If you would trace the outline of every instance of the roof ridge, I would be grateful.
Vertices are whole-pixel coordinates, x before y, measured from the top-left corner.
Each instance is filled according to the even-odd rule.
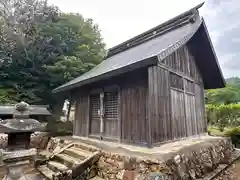
[[[151,29],[132,38],[122,43],[111,48],[110,48],[108,53],[107,58],[112,56],[123,51],[131,48],[138,45],[143,43],[151,39],[166,33],[175,29],[181,26],[183,26],[190,22],[190,23],[194,23],[195,22],[195,18],[198,13],[198,9],[202,7],[204,3],[204,2],[200,4],[181,14],[157,26]]]

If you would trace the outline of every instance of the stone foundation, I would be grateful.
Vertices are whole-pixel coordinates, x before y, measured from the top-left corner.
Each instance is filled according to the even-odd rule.
[[[172,153],[161,154],[161,152],[158,152],[153,155],[150,153],[146,155],[146,153],[138,152],[138,156],[134,156],[135,152],[126,150],[126,148],[122,153],[112,150],[108,151],[102,147],[101,152],[101,156],[95,165],[97,172],[97,176],[103,179],[122,180],[124,176],[128,176],[130,180],[144,180],[149,179],[149,177],[155,174],[159,174],[165,177],[165,180],[190,179],[202,179],[212,173],[217,169],[222,166],[225,166],[231,162],[234,150],[230,139],[226,138],[217,138],[211,141],[202,142],[197,144],[189,145]],[[40,150],[44,147],[48,152],[53,153],[73,142],[73,140],[69,139],[68,140],[64,139],[52,138],[48,141],[45,139],[48,139],[46,134],[36,133],[32,137],[31,142],[32,146],[37,146]],[[231,166],[215,177],[210,179],[218,180],[225,179],[234,180],[235,177]],[[94,151],[100,147],[93,148],[93,146],[88,144],[90,148],[89,151]],[[2,144],[0,141],[0,145],[3,146],[7,139],[5,138]],[[74,141],[83,142],[80,140],[75,140]]]
[[[149,179],[149,177],[155,174],[160,174],[165,177],[165,180],[190,179],[201,179],[212,173],[214,174],[214,170],[221,165],[226,165],[231,162],[232,155],[234,150],[230,139],[226,138],[218,138],[211,141],[202,142],[198,144],[194,144],[177,151],[173,153],[169,153],[160,155],[148,156],[145,154],[141,156],[132,156],[133,152],[129,153],[114,153],[114,151],[109,152],[102,149],[100,157],[98,161],[95,165],[97,170],[97,176],[103,179],[121,180],[125,178],[123,177],[127,175],[129,180],[144,180]],[[47,149],[48,151],[52,152],[63,147],[72,142],[71,140],[61,140],[57,138],[51,138],[48,144]],[[226,179],[233,180],[228,178],[234,177],[231,167],[221,173],[217,177],[212,179],[218,180],[223,179],[228,175],[230,176]]]
[[[201,148],[197,151],[192,151],[186,154],[180,152],[164,160],[151,159],[137,158],[122,156],[116,154],[103,152],[97,164],[98,172],[98,176],[104,179],[116,179],[120,180],[123,179],[124,174],[129,174],[126,176],[131,176],[136,180],[143,180],[148,179],[151,175],[156,174],[162,174],[166,180],[189,179],[195,179],[202,178],[215,169],[220,164],[226,164],[230,162],[231,157],[233,150],[231,142],[229,139],[222,139],[210,144],[206,145]]]

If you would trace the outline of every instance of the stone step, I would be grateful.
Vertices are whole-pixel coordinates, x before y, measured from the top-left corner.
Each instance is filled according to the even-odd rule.
[[[60,172],[58,171],[63,172],[64,172],[68,170],[69,168],[63,164],[55,161],[50,161],[47,163],[47,167],[50,169],[55,172]]]
[[[80,162],[80,158],[79,160],[73,157],[63,153],[59,154],[54,155],[53,160],[55,160],[65,165],[66,166],[70,169],[74,166]]]
[[[79,148],[73,147],[71,148],[65,149],[63,152],[63,153],[78,159],[82,160],[86,158],[87,158],[87,157],[92,155],[92,153],[81,149]]]
[[[85,156],[90,156],[91,155],[95,152],[97,151],[91,152],[93,151],[91,151],[79,148],[79,147],[74,146],[69,149],[72,149],[78,151],[80,151],[84,153],[85,154],[87,155]]]
[[[100,149],[98,149],[95,147],[88,144],[77,142],[79,143],[74,144],[75,149],[76,148],[79,148],[86,151],[91,152],[95,152],[99,150]]]
[[[96,176],[90,179],[91,180],[104,180],[104,179],[98,176]]]
[[[41,175],[42,175],[48,180],[52,180],[53,179],[53,175],[56,175],[57,173],[48,168],[46,165],[41,165],[43,166],[40,166],[37,168]]]
[[[92,168],[96,166],[93,166],[97,160],[98,160],[100,156],[100,152],[97,151],[97,152],[92,153],[91,155],[87,157],[83,160],[81,161],[73,167],[72,176],[75,177],[76,177],[83,172],[88,168],[95,170],[93,169],[95,168]],[[89,174],[89,175],[93,173],[88,172]]]

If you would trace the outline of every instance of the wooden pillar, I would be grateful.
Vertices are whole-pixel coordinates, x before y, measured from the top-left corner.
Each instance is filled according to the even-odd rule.
[[[87,113],[86,111],[87,114],[86,119],[87,117],[86,122],[87,122],[86,129],[87,127],[86,132],[86,137],[88,137],[90,132],[90,95],[88,94],[86,94],[87,98]]]
[[[104,116],[103,118],[104,114],[104,101],[103,103],[104,99],[104,94],[103,90],[100,94],[100,115],[99,113],[100,117],[100,131],[101,139],[102,139],[104,131],[104,118],[103,120]]]
[[[151,129],[153,114],[153,108],[152,108],[154,96],[153,95],[154,91],[153,80],[154,82],[153,75],[153,67],[149,67],[148,70],[148,86],[147,103],[147,117],[148,125],[147,129],[148,133],[147,144],[148,142],[148,147],[151,148],[152,146],[152,127]]]

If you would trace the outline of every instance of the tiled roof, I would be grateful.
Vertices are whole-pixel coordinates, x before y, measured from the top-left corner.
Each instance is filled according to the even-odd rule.
[[[204,4],[201,4],[188,11],[154,28],[131,39],[117,46],[110,49],[108,56],[103,62],[86,73],[68,82],[53,90],[54,93],[67,90],[100,80],[123,73],[129,70],[131,70],[145,66],[153,65],[158,62],[152,58],[158,56],[162,59],[169,55],[174,51],[187,42],[196,32],[202,23],[202,20],[199,15],[197,9],[201,7]]]

